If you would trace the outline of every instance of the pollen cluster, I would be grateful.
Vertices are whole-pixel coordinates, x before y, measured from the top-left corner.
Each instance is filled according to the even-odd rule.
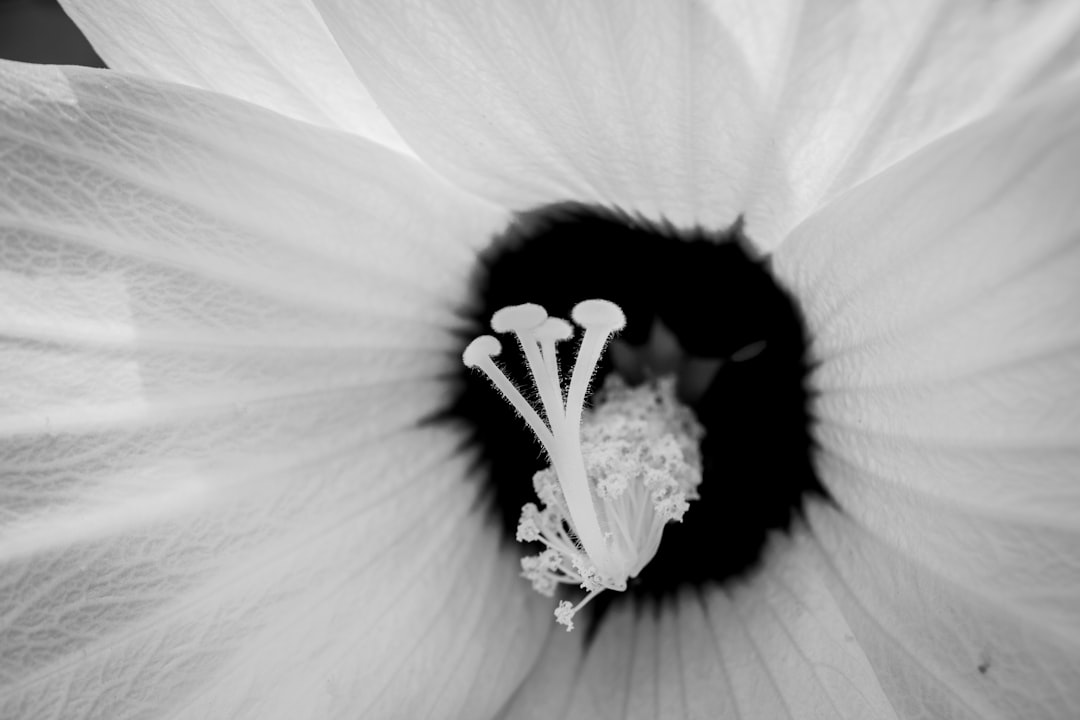
[[[540,594],[551,596],[560,585],[578,585],[588,594],[576,605],[562,600],[555,611],[556,620],[572,630],[574,614],[604,589],[623,591],[656,554],[666,523],[681,521],[701,481],[700,439],[705,432],[690,410],[676,401],[673,378],[655,380],[632,389],[612,374],[597,396],[592,410],[584,411],[585,394],[607,340],[626,323],[618,306],[600,299],[577,304],[570,315],[585,330],[566,389],[560,379],[556,343],[571,339],[574,327],[564,320],[549,317],[542,307],[530,304],[503,308],[491,318],[494,331],[514,334],[519,341],[542,404],[543,418],[491,359],[502,351],[499,341],[490,335],[476,338],[464,352],[464,364],[481,369],[531,427],[548,454],[551,466],[535,474],[532,482],[540,504],[528,503],[523,507],[517,533],[519,542],[541,542],[546,547],[539,555],[522,558],[522,574]]]

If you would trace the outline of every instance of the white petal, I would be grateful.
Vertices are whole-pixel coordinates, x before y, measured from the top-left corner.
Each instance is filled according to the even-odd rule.
[[[495,0],[450,6],[416,0],[358,3],[316,0],[340,45],[385,112],[422,157],[456,181],[515,208],[564,199],[603,202],[684,223],[728,224],[745,205],[744,189],[757,149],[762,103],[754,83],[770,69],[748,66],[757,34],[725,29],[700,2],[631,3],[627,2],[542,3]]]
[[[454,431],[417,425],[445,402],[456,303],[462,303],[474,253],[504,214],[451,188],[421,165],[371,142],[298,122],[219,95],[114,73],[3,64],[0,70],[0,463],[5,470],[0,498],[0,717],[158,717],[301,718],[394,705],[423,711],[434,703],[470,718],[501,706],[540,648],[549,620],[530,606],[511,557],[477,515],[477,497]]]
[[[870,660],[883,689],[900,717],[952,720],[1011,720],[1015,718],[1073,718],[1080,712],[1080,658],[1075,641],[1059,631],[1036,626],[1028,616],[994,602],[970,587],[962,574],[943,574],[924,563],[924,559],[881,539],[879,530],[835,512],[814,514],[814,532],[836,570],[829,586],[856,638]],[[995,548],[988,545],[983,552],[993,556]]]
[[[239,97],[305,121],[358,133],[403,152],[411,153],[352,70],[309,0],[267,3],[254,0],[188,0],[180,4],[163,0],[61,0],[63,6],[112,69],[178,82]]]
[[[632,608],[624,604],[612,610],[604,620],[599,632],[579,666],[579,670],[571,688],[551,688],[548,693],[570,698],[570,703],[563,716],[566,720],[620,718],[627,712],[633,671],[634,657],[633,645],[636,640],[636,617]],[[563,638],[553,638],[553,643]]]
[[[827,197],[899,159],[938,136],[1074,68],[1080,7],[1072,2],[1025,4],[928,0],[890,4],[876,0],[803,3],[796,0],[726,3],[693,1],[632,3],[609,0],[560,4],[497,0],[451,7],[419,0],[352,3],[341,0],[314,0],[345,53],[395,126],[422,156],[451,178],[514,208],[567,199],[608,203],[682,224],[726,225],[747,211],[751,236],[767,248]]]
[[[897,716],[879,684],[872,666],[856,640],[829,585],[843,584],[807,532],[800,530],[794,540],[779,542],[772,548],[765,569],[748,583],[729,592],[713,588],[700,593],[687,591],[655,611],[647,606],[635,613],[622,606],[606,619],[583,661],[576,660],[572,641],[557,633],[505,717],[511,719],[550,717],[623,720],[660,717],[744,720],[847,718],[854,720],[894,720]],[[558,699],[570,697],[570,707],[564,710]],[[539,711],[522,700],[540,700]]]
[[[791,40],[783,49],[786,64],[776,83],[765,92],[774,97],[767,132],[770,139],[755,185],[755,199],[747,213],[747,231],[759,245],[773,248],[791,227],[830,198],[947,133],[1060,78],[1074,74],[1080,63],[1080,4],[1067,0],[1034,3],[1014,2],[987,3],[980,0],[837,0],[830,2],[795,2],[773,29]]]
[[[898,625],[887,629],[905,653],[879,648],[874,663],[887,662],[893,676],[887,689],[896,701],[921,684],[934,689],[934,717],[1071,717],[1080,712],[1080,576],[1080,488],[1076,474],[1080,456],[1080,207],[1076,202],[1080,163],[1080,87],[1073,84],[954,134],[845,195],[796,229],[777,254],[777,268],[803,300],[820,366],[815,374],[822,478],[860,532],[877,536],[863,555],[843,547],[863,541],[835,528],[834,553],[844,552],[853,589],[871,626],[887,611]],[[992,658],[993,676],[975,672],[983,653]],[[944,635],[951,617],[965,620]]]
[[[548,720],[567,717],[566,710],[570,700],[570,694],[580,676],[580,668],[584,647],[581,633],[576,630],[570,633],[562,632],[560,627],[551,626],[552,630],[543,652],[514,696],[496,717],[500,720]],[[550,603],[545,617],[550,617]]]
[[[764,573],[729,595],[716,593],[709,597],[708,612],[719,654],[724,664],[733,700],[742,718],[874,718],[889,719],[897,717],[881,690],[874,671],[858,643],[854,641],[848,624],[826,582],[830,570],[801,530],[792,541],[779,541],[767,559]]]

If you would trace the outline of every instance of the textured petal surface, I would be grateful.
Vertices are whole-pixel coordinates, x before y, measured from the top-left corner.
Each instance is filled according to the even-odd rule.
[[[729,223],[746,200],[739,196],[755,155],[762,100],[740,42],[744,39],[712,19],[704,4],[683,2],[504,2],[500,0],[447,4],[404,1],[357,3],[317,0],[317,4],[347,57],[400,132],[428,162],[460,183],[516,208],[565,199],[611,203],[654,216],[664,214],[680,222]],[[718,82],[718,69],[728,69],[728,82]]]
[[[1080,714],[1080,444],[1080,209],[1076,202],[1080,163],[1080,86],[1071,85],[953,134],[849,193],[797,228],[778,253],[777,266],[803,300],[818,357],[820,473],[847,516],[821,519],[814,527],[847,587],[846,615],[878,671],[887,693],[904,717],[967,718],[1074,717]]]
[[[1075,74],[1080,62],[1080,5],[1070,0],[1033,3],[1010,0],[988,3],[981,0],[837,0],[818,2],[794,1],[775,16],[784,20],[770,27],[770,34],[783,31],[786,38],[784,71],[769,93],[774,98],[764,131],[769,140],[754,181],[754,201],[747,209],[747,229],[756,242],[767,248],[775,246],[792,226],[830,198],[914,152],[936,138],[977,119],[1026,94]]]
[[[551,621],[535,610],[493,528],[484,525],[455,432],[418,423],[445,400],[453,305],[461,301],[475,246],[501,221],[502,212],[457,191],[413,160],[351,135],[317,128],[213,93],[107,72],[0,64],[0,467],[0,718],[231,718],[420,717],[437,705],[442,716],[482,717],[501,705],[541,648]]]
[[[729,593],[716,589],[684,594],[660,610],[620,608],[607,618],[583,660],[575,660],[574,640],[558,633],[506,712],[506,718],[523,719],[561,717],[577,720],[628,720],[632,718],[686,718],[696,720],[769,720],[826,718],[860,720],[895,720],[897,716],[882,689],[866,655],[856,640],[832,588],[843,586],[839,576],[804,530],[792,541],[778,542],[771,550],[766,569],[749,583]],[[562,668],[579,668],[567,683]]]
[[[916,2],[768,0],[764,2],[646,1],[535,2],[512,0],[446,4],[404,0],[315,0],[336,39],[377,101],[411,145],[436,168],[473,189],[517,208],[564,199],[607,203],[676,222],[723,226],[746,212],[752,237],[765,247],[774,247],[789,229],[823,201],[949,131],[1032,89],[1071,72],[1079,52],[1080,6],[1070,0],[1038,3],[926,0]]]
[[[191,0],[181,3],[158,0],[60,0],[63,6],[112,69],[178,82],[239,97],[298,119],[361,134],[405,152],[411,152],[383,115],[352,70],[309,0],[291,0],[268,3],[255,0]]]

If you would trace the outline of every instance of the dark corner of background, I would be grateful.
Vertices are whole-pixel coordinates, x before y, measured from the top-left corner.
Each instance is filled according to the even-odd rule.
[[[15,60],[25,62],[67,65],[83,65],[104,68],[104,64],[78,29],[54,0],[0,0],[0,59]]]

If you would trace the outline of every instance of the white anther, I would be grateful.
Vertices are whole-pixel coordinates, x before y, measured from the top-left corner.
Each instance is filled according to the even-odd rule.
[[[566,626],[566,632],[573,631],[574,625],[572,618],[576,612],[576,608],[568,601],[560,601],[554,612],[557,622]]]

